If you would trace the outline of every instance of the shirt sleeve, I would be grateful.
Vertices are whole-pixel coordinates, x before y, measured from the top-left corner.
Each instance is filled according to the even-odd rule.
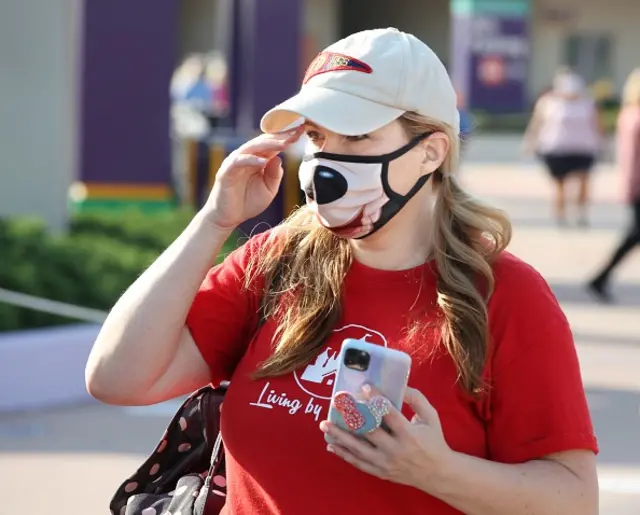
[[[211,382],[215,384],[230,380],[234,370],[244,354],[258,323],[259,290],[260,285],[254,282],[248,289],[245,285],[245,274],[251,254],[265,239],[260,235],[253,238],[227,256],[222,263],[211,269],[202,284],[193,302],[187,317],[186,324],[199,350],[211,370]]]
[[[566,450],[585,449],[598,453],[598,449],[582,381],[578,358],[569,323],[547,283],[533,268],[511,257],[510,262],[500,266],[496,274],[496,288],[489,307],[490,327],[494,351],[491,357],[490,418],[488,425],[488,444],[491,460],[507,463],[521,463]]]

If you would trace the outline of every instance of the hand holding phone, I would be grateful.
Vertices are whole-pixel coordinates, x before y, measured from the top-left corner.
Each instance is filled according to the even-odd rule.
[[[409,355],[400,351],[369,343],[363,340],[347,339],[343,343],[338,360],[338,368],[329,410],[328,420],[337,426],[357,436],[361,436],[384,425],[381,418],[389,412],[389,402],[401,410],[411,366],[411,359]],[[382,395],[367,399],[363,388],[366,383],[374,388]]]

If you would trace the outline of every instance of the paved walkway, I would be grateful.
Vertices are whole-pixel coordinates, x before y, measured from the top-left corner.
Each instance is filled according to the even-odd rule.
[[[546,178],[538,167],[530,163],[522,165],[513,163],[513,155],[501,163],[483,164],[481,158],[463,168],[463,180],[474,192],[506,209],[512,216],[516,229],[511,250],[536,266],[551,283],[571,321],[579,350],[585,383],[602,450],[599,460],[601,481],[601,515],[640,515],[640,315],[640,251],[620,269],[615,287],[618,304],[604,307],[596,304],[583,289],[583,283],[605,258],[617,239],[626,219],[624,209],[615,204],[617,182],[613,171],[604,166],[595,176],[592,229],[558,229],[550,222]],[[150,408],[124,409],[94,405],[64,408],[51,411],[0,417],[0,482],[2,493],[0,515],[20,514],[37,515],[63,511],[67,515],[107,514],[107,502],[120,480],[133,471],[160,436],[176,405],[168,403]]]

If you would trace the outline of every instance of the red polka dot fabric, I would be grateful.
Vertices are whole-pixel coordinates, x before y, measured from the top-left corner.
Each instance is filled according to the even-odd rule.
[[[123,482],[111,500],[110,510],[113,515],[216,515],[222,510],[226,497],[226,484],[224,448],[219,437],[220,425],[220,411],[225,392],[224,388],[214,389],[208,386],[194,393],[182,405],[168,426],[162,438],[151,455],[132,476]]]

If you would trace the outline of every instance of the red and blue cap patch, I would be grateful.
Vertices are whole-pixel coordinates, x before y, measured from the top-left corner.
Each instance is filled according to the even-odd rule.
[[[321,52],[310,64],[306,72],[302,84],[306,84],[311,78],[324,73],[335,71],[355,71],[371,74],[373,69],[367,64],[355,58],[342,54],[331,52]]]

